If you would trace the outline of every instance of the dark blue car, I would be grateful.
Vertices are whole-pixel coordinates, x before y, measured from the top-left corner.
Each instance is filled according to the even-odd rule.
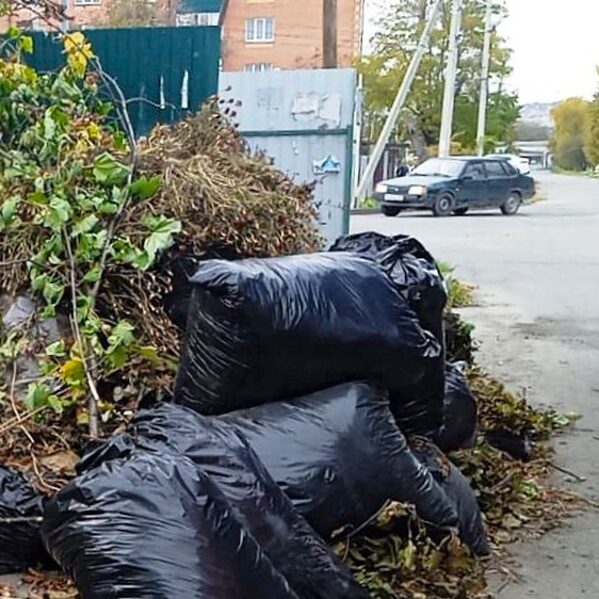
[[[523,201],[532,197],[535,193],[534,179],[517,171],[507,160],[472,157],[452,157],[450,158],[431,158],[423,163],[406,176],[384,181],[377,184],[374,196],[381,205],[382,212],[388,216],[395,216],[405,209],[430,210],[437,216],[462,215],[472,209],[500,209],[504,215],[513,215],[517,213]]]

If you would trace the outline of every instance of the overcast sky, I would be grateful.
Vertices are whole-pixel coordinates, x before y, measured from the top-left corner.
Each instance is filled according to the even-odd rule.
[[[510,82],[513,89],[519,91],[521,103],[555,101],[578,95],[590,97],[599,87],[599,80],[595,68],[599,63],[599,0],[506,0],[511,15],[501,25],[501,30],[514,51],[513,63],[514,73]],[[367,0],[367,36],[372,35],[381,0]]]

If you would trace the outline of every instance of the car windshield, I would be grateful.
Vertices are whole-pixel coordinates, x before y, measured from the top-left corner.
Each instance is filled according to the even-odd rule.
[[[431,159],[426,161],[416,168],[412,173],[412,175],[425,176],[433,176],[456,177],[461,173],[465,165],[465,161],[459,160],[437,159]]]

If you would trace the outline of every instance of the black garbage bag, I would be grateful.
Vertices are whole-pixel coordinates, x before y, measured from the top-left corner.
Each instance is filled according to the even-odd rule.
[[[25,477],[20,473],[10,468],[0,467],[0,518],[7,521],[0,523],[0,574],[4,574],[20,572],[32,567],[50,565],[50,559],[43,545],[40,534],[41,519],[43,511],[43,497],[33,489]]]
[[[490,554],[490,548],[481,511],[474,492],[466,479],[455,465],[429,440],[422,438],[412,438],[409,443],[413,453],[434,477],[454,507],[458,515],[460,536],[475,555],[483,556]]]
[[[213,259],[234,260],[242,258],[234,248],[227,246],[214,246],[209,248],[201,255],[180,254],[162,266],[170,274],[171,284],[171,291],[163,297],[163,302],[166,313],[174,324],[184,331],[187,323],[193,289],[190,279],[195,273],[202,261]]]
[[[219,417],[222,421],[235,428],[249,443],[275,481],[291,500],[294,506],[320,534],[327,537],[341,529],[350,532],[368,521],[389,499],[413,503],[423,519],[441,528],[457,527],[457,514],[433,478],[411,454],[405,438],[393,420],[386,394],[366,383],[350,383],[294,400],[269,404]]]
[[[198,469],[210,478],[227,500],[233,516],[254,539],[275,568],[279,571],[300,599],[367,599],[368,593],[357,584],[343,565],[308,524],[293,508],[289,500],[277,486],[246,442],[229,426],[217,420],[202,417],[187,409],[173,404],[162,404],[154,409],[140,412],[130,428],[130,433],[115,437],[88,455],[82,466],[96,468],[104,459],[126,458],[140,451],[160,454],[171,453],[191,459]]]
[[[111,460],[73,480],[48,502],[41,533],[49,550],[58,563],[71,575],[84,599],[128,599],[132,598],[171,599],[243,599],[254,597],[269,599],[299,599],[260,548],[256,541],[233,516],[231,507],[214,482],[187,458],[168,453],[161,455],[139,452],[126,459]]]
[[[497,449],[506,453],[515,459],[525,462],[531,461],[533,457],[533,440],[532,435],[528,432],[521,432],[517,433],[501,428],[485,431],[484,436],[488,443]]]
[[[373,232],[368,232],[340,237],[329,250],[333,252],[351,252],[373,259],[389,277],[394,285],[417,315],[421,326],[435,335],[442,347],[444,343],[443,322],[443,312],[447,302],[447,294],[444,282],[434,259],[419,241],[412,237],[401,235],[390,237]],[[407,435],[422,435],[434,438],[438,433],[443,421],[443,407],[445,363],[443,352],[436,359],[428,362],[425,376],[419,381],[409,387],[396,392],[392,396],[392,409],[402,431]]]
[[[443,350],[431,334],[421,329],[415,314],[374,261],[352,255],[328,253],[232,262],[216,260],[203,263],[191,281],[195,286],[175,392],[175,401],[208,415],[220,414],[299,395],[358,378],[373,380],[392,390],[405,388],[422,379],[430,361],[438,359]]]
[[[432,256],[419,241],[412,237],[404,235],[398,235],[391,237],[374,232],[366,232],[341,237],[331,247],[329,251],[336,252],[351,252],[373,258],[389,276],[417,314],[423,328],[433,333],[439,341],[443,344],[443,312],[447,302],[447,291],[442,277]]]
[[[473,447],[476,440],[478,411],[477,402],[471,391],[466,377],[463,372],[464,364],[447,364],[445,374],[445,388],[443,425],[435,442],[442,451],[446,452]]]

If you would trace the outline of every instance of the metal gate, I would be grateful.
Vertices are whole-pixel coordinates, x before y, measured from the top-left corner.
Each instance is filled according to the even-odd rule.
[[[232,117],[253,151],[261,151],[271,158],[275,165],[299,182],[315,182],[314,197],[319,210],[319,219],[325,238],[330,242],[348,231],[352,175],[352,141],[356,77],[355,69],[335,69],[331,70],[306,70],[220,73],[220,97],[237,113]]]
[[[180,119],[187,111],[195,111],[208,97],[217,93],[218,85],[221,36],[220,27],[177,27],[88,30],[84,32],[105,71],[115,78],[129,101],[129,112],[137,135],[145,135],[158,123],[171,123]],[[65,61],[60,44],[55,35],[37,32],[32,35],[34,42],[34,54],[27,60],[40,71],[53,71],[61,67]]]

